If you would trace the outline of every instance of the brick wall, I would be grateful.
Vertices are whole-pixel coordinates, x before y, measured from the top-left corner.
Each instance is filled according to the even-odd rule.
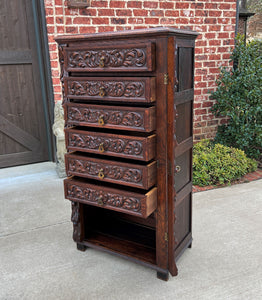
[[[68,9],[66,0],[45,0],[46,16],[52,73],[55,101],[61,101],[61,87],[59,77],[58,53],[56,44],[54,40],[54,36],[60,34],[92,33],[108,31],[117,31],[127,29],[134,29],[161,26],[167,26],[197,30],[200,34],[196,41],[195,58],[195,93],[194,116],[194,136],[195,140],[213,137],[216,131],[217,125],[225,120],[214,118],[211,113],[212,102],[209,98],[209,92],[215,88],[215,80],[219,73],[219,66],[229,66],[229,52],[234,43],[236,15],[236,0],[162,0],[156,0],[152,1],[142,0],[133,1],[125,0],[90,0],[90,7],[83,9]]]

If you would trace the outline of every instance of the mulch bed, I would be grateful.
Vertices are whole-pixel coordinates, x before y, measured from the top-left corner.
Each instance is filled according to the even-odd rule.
[[[262,178],[262,169],[258,169],[258,170],[251,173],[249,173],[240,178],[240,179],[233,182],[232,181],[230,185],[236,184],[249,182],[260,179]],[[229,186],[228,184],[225,184],[221,185],[214,185],[201,187],[199,186],[193,186],[193,193],[202,192],[200,191],[205,191],[218,188]]]

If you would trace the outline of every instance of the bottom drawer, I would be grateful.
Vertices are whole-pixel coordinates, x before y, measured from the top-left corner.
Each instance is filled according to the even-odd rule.
[[[91,205],[98,206],[132,215],[139,216],[143,218],[147,218],[152,212],[154,212],[157,206],[157,188],[154,188],[145,194],[131,192],[120,189],[115,189],[93,184],[77,179],[65,179],[64,182],[65,198],[74,201],[80,202]]]

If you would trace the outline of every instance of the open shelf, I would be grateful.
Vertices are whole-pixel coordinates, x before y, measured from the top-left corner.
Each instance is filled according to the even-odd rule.
[[[100,249],[123,257],[127,257],[133,260],[138,260],[151,265],[156,265],[156,249],[155,228],[142,224],[137,223],[132,220],[132,222],[127,218],[126,220],[123,214],[114,212],[101,208],[93,207],[85,204],[84,222],[85,226],[85,232],[83,244],[87,245],[87,246]]]

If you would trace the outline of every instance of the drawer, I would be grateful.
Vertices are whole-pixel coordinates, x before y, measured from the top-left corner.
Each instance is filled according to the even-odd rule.
[[[112,156],[128,158],[139,160],[148,161],[154,158],[156,153],[156,135],[154,134],[147,137],[128,136],[115,134],[87,131],[72,129],[65,129],[65,133],[66,145],[68,150],[81,151]]]
[[[69,103],[65,104],[64,108],[65,112],[65,118],[66,124],[70,125],[83,126],[89,126],[93,127],[113,129],[128,130],[146,132],[150,132],[155,130],[155,107],[146,108],[126,107],[108,106],[85,104],[73,103]]]
[[[127,214],[138,216],[143,218],[147,218],[150,214],[154,212],[157,206],[157,188],[153,188],[146,194],[130,192],[125,190],[105,187],[100,185],[89,184],[89,183],[84,181],[73,179],[65,179],[64,184],[65,198],[73,201],[80,202],[86,204],[103,207],[104,208],[126,213]]]
[[[65,94],[68,99],[85,100],[105,101],[127,102],[134,103],[132,102],[141,103],[150,103],[155,101],[155,78],[153,77],[150,78],[146,77],[102,77],[64,77]]]
[[[140,188],[148,190],[151,187],[156,183],[156,172],[157,170],[155,161],[147,165],[124,163],[116,161],[110,160],[99,159],[91,157],[87,157],[80,154],[66,154],[65,159],[66,171],[68,176],[72,176],[72,175],[98,180],[102,182],[107,182],[120,184],[128,186]]]
[[[143,43],[120,43],[113,45],[111,41],[110,45],[83,46],[71,47],[65,48],[65,67],[68,72],[113,72],[117,71],[124,72],[134,72],[153,71],[155,67],[155,44],[151,42]]]

